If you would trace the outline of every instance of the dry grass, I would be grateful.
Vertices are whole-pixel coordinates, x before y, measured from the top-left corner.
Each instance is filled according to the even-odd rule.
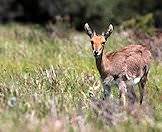
[[[137,104],[129,107],[125,109],[118,104],[117,94],[118,96],[118,90],[114,88],[113,91],[114,96],[113,100],[104,101],[100,99],[102,95],[102,88],[99,77],[91,51],[91,47],[86,36],[82,33],[70,32],[69,33],[67,38],[60,38],[54,35],[54,38],[50,38],[44,29],[36,25],[29,25],[9,24],[11,25],[0,26],[0,108],[0,131],[4,132],[9,131],[41,131],[45,132],[56,131],[158,131],[162,130],[162,102],[161,104],[162,99],[161,95],[162,91],[162,70],[161,63],[153,63],[150,71],[149,80],[147,84],[147,101],[141,106]],[[107,43],[106,48],[110,51],[117,49],[133,41],[118,33],[114,33]],[[92,100],[91,96],[95,97]]]

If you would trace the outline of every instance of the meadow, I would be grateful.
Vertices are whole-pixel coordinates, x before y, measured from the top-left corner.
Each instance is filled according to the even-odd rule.
[[[123,110],[117,105],[115,100],[118,96],[118,90],[114,87],[113,94],[115,99],[108,101],[102,101],[101,99],[103,90],[98,72],[96,68],[95,61],[91,51],[91,46],[86,33],[79,33],[75,31],[64,31],[64,37],[55,35],[52,37],[47,33],[45,29],[37,25],[6,24],[8,25],[0,25],[0,132],[23,131],[29,132],[38,131],[46,132],[59,131],[67,131],[71,132],[76,131],[133,131],[140,131],[144,132],[153,131],[162,131],[162,63],[154,60],[152,62],[147,84],[147,89],[145,103],[141,106],[137,103],[132,109],[134,110]],[[106,51],[113,51],[132,43],[136,43],[136,41],[115,31],[110,37],[106,46]],[[114,113],[110,122],[106,112],[113,107],[120,111],[118,117]],[[117,121],[114,119],[120,119]]]

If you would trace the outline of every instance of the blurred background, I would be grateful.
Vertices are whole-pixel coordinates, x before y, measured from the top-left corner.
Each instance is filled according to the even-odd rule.
[[[162,132],[162,29],[162,0],[0,0],[0,132],[63,132],[87,132],[110,132]],[[89,37],[83,31],[86,21],[98,33],[105,31],[111,22],[114,26],[114,31],[105,46],[105,51],[115,51],[130,44],[146,44],[151,50],[153,57],[146,88],[146,94],[143,105],[136,104],[126,108],[121,106],[118,99],[119,95],[118,88],[114,87],[112,89],[113,98],[109,100],[103,101],[103,90],[100,78],[92,51]],[[138,87],[134,90],[139,95]]]
[[[162,0],[138,0],[134,1],[130,0],[77,0],[0,0],[0,22],[3,23],[14,21],[26,23],[34,23],[45,24],[49,22],[55,23],[59,21],[68,24],[69,26],[81,31],[85,22],[89,22],[93,27],[97,28],[97,30],[101,30],[107,26],[106,24],[110,22],[117,25],[122,25],[125,27],[146,28],[146,26],[160,28],[162,28]]]

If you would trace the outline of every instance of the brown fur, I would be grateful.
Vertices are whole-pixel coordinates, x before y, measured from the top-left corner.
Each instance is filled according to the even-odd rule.
[[[111,90],[111,85],[113,81],[117,83],[118,87],[119,87],[120,95],[123,99],[123,103],[125,106],[126,100],[126,94],[127,94],[130,100],[134,103],[136,99],[136,95],[133,88],[134,84],[138,83],[139,84],[140,92],[140,103],[142,104],[143,97],[145,84],[146,84],[147,76],[150,65],[151,59],[151,54],[148,48],[144,45],[130,45],[126,47],[115,52],[110,53],[106,53],[102,50],[104,50],[104,46],[107,39],[111,34],[113,30],[113,26],[111,24],[109,27],[107,31],[102,35],[96,35],[96,33],[92,31],[88,24],[85,24],[85,29],[91,40],[92,48],[96,61],[96,65],[98,70],[100,74],[104,89],[104,93],[105,97],[110,96]]]
[[[143,69],[147,64],[148,66],[151,60],[151,54],[150,52],[145,46],[141,45],[130,45],[118,51],[110,53],[103,53],[101,62],[97,61],[99,63],[96,63],[99,71],[101,75],[101,78],[105,79],[103,78],[108,75],[109,75],[122,77],[125,73],[126,74],[130,77],[133,78],[140,76],[141,76],[144,74],[142,69]]]

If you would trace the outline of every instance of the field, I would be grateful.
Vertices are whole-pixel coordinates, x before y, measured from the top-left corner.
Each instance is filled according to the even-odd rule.
[[[49,37],[48,33],[43,28],[38,25],[31,25],[10,24],[0,26],[0,132],[21,131],[27,132],[34,131],[40,131],[44,132],[51,131],[120,131],[140,131],[144,132],[153,131],[162,131],[162,63],[155,61],[152,62],[147,84],[147,92],[144,104],[140,107],[137,103],[134,107],[125,110],[117,104],[116,100],[118,95],[117,88],[113,90],[114,99],[110,101],[102,101],[102,87],[99,76],[91,50],[91,46],[85,33],[80,33],[73,31],[64,32],[65,37],[59,37],[56,35]],[[106,45],[106,50],[112,51],[118,49],[136,41],[114,31]],[[112,107],[120,110],[115,113]],[[107,116],[110,109],[112,117]]]

